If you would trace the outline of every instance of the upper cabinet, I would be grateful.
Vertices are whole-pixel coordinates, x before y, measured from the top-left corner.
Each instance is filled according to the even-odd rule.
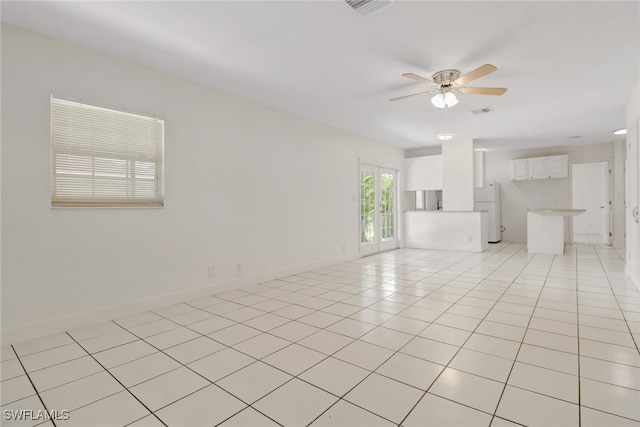
[[[547,157],[538,157],[536,158],[531,158],[527,159],[527,171],[529,179],[547,179]]]
[[[528,168],[528,164],[527,159],[518,159],[509,161],[510,175],[510,180],[525,180],[529,179],[528,172],[527,174]]]
[[[546,179],[553,178],[564,178],[568,177],[568,155],[554,155],[556,156],[539,157],[524,159],[509,160],[509,165],[510,179],[515,181],[524,180]]]
[[[406,177],[406,182],[405,191],[411,191],[434,190],[442,190],[442,155],[432,155],[405,159],[404,162]]]
[[[547,174],[548,178],[564,178],[568,177],[568,155],[558,155],[547,157],[546,168],[547,166]]]

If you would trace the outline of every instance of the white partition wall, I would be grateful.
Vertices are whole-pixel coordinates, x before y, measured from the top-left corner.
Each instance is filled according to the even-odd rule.
[[[405,212],[405,246],[412,248],[482,252],[488,248],[488,215],[486,211],[459,212],[431,211]]]
[[[485,151],[483,150],[474,150],[474,188],[481,188],[485,186]]]
[[[443,211],[474,211],[473,191],[474,187],[474,159],[473,140],[451,140],[443,143],[442,147],[443,177]]]
[[[442,155],[433,155],[431,156],[426,156],[404,159],[405,179],[405,191],[440,190],[442,190]]]
[[[473,140],[451,141],[443,142],[442,151],[442,193],[443,207],[442,211],[436,210],[407,211],[404,216],[405,246],[415,248],[482,252],[488,248],[488,215],[486,211],[474,211],[474,184],[483,173],[481,163],[478,175],[474,166],[474,159],[479,158],[482,162],[482,157],[473,152]],[[418,158],[418,160],[409,159],[409,165],[417,165],[426,158]],[[427,156],[433,159],[437,156]],[[410,186],[407,190],[414,189]]]

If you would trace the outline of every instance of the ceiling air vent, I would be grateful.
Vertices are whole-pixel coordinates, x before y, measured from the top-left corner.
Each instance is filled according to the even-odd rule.
[[[395,4],[395,0],[345,0],[347,4],[355,10],[362,15],[368,15],[386,8]]]
[[[471,110],[471,113],[475,115],[485,114],[489,113],[493,111],[492,108],[488,107],[484,107],[479,109]]]

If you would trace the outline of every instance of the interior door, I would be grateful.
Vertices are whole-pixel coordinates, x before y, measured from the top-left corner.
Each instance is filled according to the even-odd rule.
[[[610,194],[611,190],[610,169],[611,171],[609,162],[602,162],[601,165],[602,192],[601,209],[601,220],[602,240],[604,244],[609,245],[611,244],[611,214],[610,216],[611,209]]]
[[[397,237],[397,171],[376,166],[362,164],[360,168],[360,233],[361,255],[363,256],[397,248],[398,244]]]

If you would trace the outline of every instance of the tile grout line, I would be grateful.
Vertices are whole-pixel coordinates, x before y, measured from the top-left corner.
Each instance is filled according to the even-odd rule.
[[[149,378],[135,385],[136,386],[150,381],[168,373],[174,371],[183,367],[197,375],[209,383],[209,384],[191,392],[159,408],[155,411],[151,411],[147,406],[143,404],[150,412],[166,426],[166,424],[160,419],[156,413],[157,412],[198,392],[209,386],[214,386],[227,393],[246,405],[246,406],[226,419],[221,422],[223,422],[249,407],[251,407],[266,417],[275,422],[271,417],[252,407],[251,404],[215,383],[249,366],[261,361],[250,355],[246,355],[248,356],[255,360],[255,361],[232,372],[219,379],[215,382],[210,380],[206,377],[167,353],[163,350],[145,340],[116,322],[114,321],[119,327],[135,336],[140,340],[145,342],[149,345],[154,348],[160,353],[170,358],[180,365],[179,367],[159,374],[151,378]],[[232,348],[232,347],[220,342],[225,347],[239,352],[241,351]],[[129,393],[133,395],[136,399],[142,403],[127,387],[125,387]],[[218,342],[205,335],[202,335],[216,342]],[[211,355],[224,350],[220,350],[210,354]],[[291,380],[288,380],[278,388],[289,382]],[[111,372],[108,373],[113,376]],[[119,383],[120,381],[115,378]],[[187,326],[179,325],[185,327]],[[208,357],[209,355],[203,357]]]
[[[406,258],[398,257],[392,260],[385,261],[384,259],[379,260],[375,260],[375,262],[370,264],[358,264],[365,267],[366,270],[363,270],[367,276],[362,276],[362,273],[351,271],[345,267],[345,270],[334,270],[339,271],[344,275],[335,277],[339,279],[355,276],[360,276],[362,281],[366,282],[366,287],[361,287],[359,292],[355,293],[350,292],[358,287],[357,282],[349,283],[343,283],[344,281],[336,281],[335,285],[341,285],[333,288],[324,288],[324,292],[322,294],[310,295],[303,292],[307,289],[310,289],[319,284],[305,284],[299,283],[294,280],[290,281],[283,281],[283,285],[271,288],[273,289],[277,289],[288,286],[291,290],[287,290],[287,294],[281,295],[283,296],[293,294],[305,295],[308,298],[294,302],[290,302],[285,299],[278,299],[281,297],[265,297],[259,294],[262,292],[267,292],[268,290],[263,289],[259,291],[242,291],[247,294],[233,299],[227,299],[219,298],[220,303],[228,302],[242,306],[238,310],[245,308],[254,308],[253,306],[263,302],[274,301],[283,302],[281,303],[288,304],[284,307],[289,307],[293,306],[302,307],[310,310],[310,312],[300,317],[295,318],[283,317],[286,321],[284,324],[276,326],[270,329],[265,331],[255,328],[259,333],[257,336],[264,334],[281,339],[283,338],[268,332],[283,326],[294,323],[300,323],[303,325],[308,325],[318,330],[309,335],[306,335],[294,341],[292,338],[284,338],[284,340],[289,342],[286,346],[278,349],[270,353],[263,356],[257,357],[234,348],[235,346],[256,337],[251,337],[233,344],[234,345],[227,345],[221,342],[223,349],[228,348],[246,354],[257,361],[260,361],[265,364],[281,371],[289,375],[292,375],[293,378],[287,381],[280,386],[256,400],[256,402],[267,396],[271,393],[304,373],[318,364],[321,363],[334,355],[346,347],[357,341],[370,344],[387,350],[393,350],[393,353],[379,365],[377,369],[392,357],[400,352],[401,349],[405,347],[408,343],[395,350],[376,343],[363,340],[362,338],[370,332],[380,328],[386,328],[392,331],[402,333],[407,333],[400,330],[386,327],[384,324],[392,319],[400,317],[420,321],[425,321],[418,318],[402,316],[400,314],[411,307],[429,309],[427,308],[416,304],[418,303],[434,293],[439,291],[446,287],[446,285],[457,279],[464,277],[473,278],[473,276],[464,276],[468,273],[474,271],[474,269],[487,260],[482,260],[475,262],[473,265],[469,264],[465,264],[466,270],[458,270],[454,267],[468,259],[473,258],[473,254],[462,259],[456,257],[455,261],[449,261],[454,256],[451,254],[437,254],[424,257],[420,257]],[[300,345],[306,348],[310,348],[302,344],[299,344],[300,341],[320,331],[326,331],[347,337],[352,341],[328,355],[326,353],[320,352],[324,357],[318,362],[296,375],[293,375],[273,365],[263,360],[271,355],[290,347],[294,344]],[[199,321],[184,324],[178,323],[171,318],[153,311],[149,311],[161,317],[159,319],[153,320],[134,326],[139,326],[159,320],[164,319],[169,321],[177,325],[176,328],[156,333],[144,338],[141,337],[133,333],[115,321],[112,322],[137,338],[138,342],[142,342],[152,347],[172,359],[177,361],[180,366],[190,368],[183,363],[178,361],[166,353],[166,350],[201,338],[206,337],[214,342],[219,342],[203,333],[193,330],[189,326]],[[301,318],[315,313],[326,313],[331,314],[333,313],[324,311],[325,308],[341,303],[342,303],[342,300],[330,300],[321,297],[323,295],[334,291],[343,292],[351,295],[344,297],[346,298],[352,298],[360,296],[362,298],[370,298],[376,301],[366,305],[354,303],[346,303],[358,309],[357,311],[348,315],[339,315],[340,318],[333,323],[320,327],[300,321]],[[471,304],[464,304],[459,302],[470,293],[476,290],[484,280],[501,280],[499,279],[490,279],[489,277],[496,274],[500,269],[504,265],[511,259],[522,251],[520,249],[512,253],[510,253],[508,258],[502,260],[502,263],[493,267],[492,273],[473,279],[479,279],[475,284],[473,280],[468,282],[461,280],[467,285],[472,284],[472,288],[460,287],[460,289],[468,289],[464,294],[453,293],[458,297],[455,302],[449,301],[442,301],[450,304],[449,305],[446,310],[442,311],[435,319],[430,322],[423,328],[419,332],[411,333],[412,337],[409,342],[413,341],[415,338],[420,336],[419,334],[430,327],[441,316],[448,312],[452,308],[456,306],[468,306],[472,308],[485,309],[482,306],[478,307]],[[175,344],[162,350],[158,347],[145,340],[149,338],[174,330],[177,331],[181,328],[195,332],[198,336],[192,339]],[[345,335],[340,332],[335,332],[331,331],[327,328],[345,319],[349,319],[366,324],[371,325],[372,329],[355,338],[349,335]],[[385,283],[395,280],[399,280],[401,276],[409,275],[413,272],[417,274],[418,277],[424,273],[419,270],[427,267],[426,260],[437,265],[437,271],[427,272],[430,273],[417,280],[414,278],[405,280],[408,280],[397,286],[398,290],[394,291],[387,291],[384,287]],[[245,325],[246,322],[267,314],[279,315],[273,313],[273,310],[267,311],[260,309],[263,313],[251,318],[241,321],[237,321],[222,315],[218,315],[201,307],[194,306],[188,302],[184,303],[195,310],[200,310],[209,313],[213,316],[217,316],[234,322],[233,325],[229,325],[219,330],[225,329],[234,325],[242,325],[250,327],[252,326]],[[371,322],[370,319],[362,320],[352,317],[359,313],[365,310],[375,310],[392,316],[380,323],[376,322]],[[386,300],[398,304],[405,307],[400,311],[384,311],[377,308],[371,308],[371,306]],[[529,317],[529,321],[527,326],[525,329],[525,335],[528,330],[535,313],[535,309],[542,297],[543,290],[553,268],[554,261],[552,260],[546,276],[545,283],[540,289],[536,303],[533,308],[534,309]],[[497,299],[495,299],[493,304],[481,320],[481,322],[485,320],[488,315],[493,312],[496,305],[505,294],[512,288],[518,276],[515,276],[516,278],[512,280],[510,284],[505,288]],[[373,373],[377,373],[374,369],[363,379],[341,396],[337,396],[338,400],[332,405],[314,419],[312,423],[330,409],[336,404],[343,400],[343,397],[356,387]],[[599,266],[604,271],[608,281],[609,281],[609,287],[612,291],[616,300],[619,310],[624,314],[617,296],[614,291],[610,281],[608,272],[604,267],[600,258],[599,254],[596,250],[596,255],[599,260]],[[238,299],[241,299],[250,296],[259,296],[266,299],[264,301],[251,303],[240,303],[234,302]],[[329,305],[318,308],[318,306],[306,305],[300,304],[306,301],[315,300],[317,298],[330,302]],[[414,301],[408,304],[404,301],[392,300],[388,300],[388,298],[394,295],[405,295],[408,297],[417,297]],[[427,292],[424,296],[420,293],[403,293],[402,290],[411,288],[415,290],[421,289]],[[469,336],[463,344],[458,346],[456,353],[452,356],[447,365],[443,369],[443,370],[447,368],[451,362],[469,339]],[[436,283],[422,282],[430,277],[437,277],[439,282],[440,280],[447,279],[444,283]],[[516,363],[517,357],[524,342],[524,337],[523,337],[511,368],[512,370]],[[534,259],[533,256],[527,260],[522,261],[526,261],[522,269],[519,274],[521,274]],[[132,342],[125,343],[106,348],[97,353],[126,345]],[[576,285],[575,289],[576,295],[576,303],[579,304],[579,299],[578,282],[576,278]],[[511,247],[508,245],[497,249],[499,250],[491,255],[492,257],[498,254],[505,249]],[[442,272],[457,273],[457,275],[448,278],[447,275],[438,275]],[[388,377],[382,374],[378,374],[390,379],[397,381],[408,386],[413,387],[409,384],[394,378]],[[370,413],[380,417],[380,415],[358,405],[354,404],[356,406]],[[302,381],[325,392],[325,390],[300,378],[298,378]],[[222,421],[222,423],[246,409],[244,408]],[[468,316],[465,314],[454,313],[457,315],[477,319],[477,317],[472,316]],[[483,299],[482,300],[490,301],[492,299],[481,296],[473,298]],[[629,322],[626,316],[624,317],[627,328],[630,332]],[[86,351],[86,349],[76,340],[72,336],[72,340]],[[197,360],[207,357],[223,350],[220,349]],[[495,410],[491,420],[493,421],[494,418],[505,419],[496,415]],[[570,322],[566,322],[563,320],[547,319],[550,320],[570,324]],[[184,313],[178,313],[172,316],[173,317],[179,316],[190,312],[191,310]],[[345,361],[342,361],[350,365],[363,368],[353,363]],[[559,311],[561,312],[565,310],[550,308],[547,310]],[[87,338],[88,339],[98,338],[108,334],[102,334],[95,337]],[[198,391],[197,389],[196,391],[188,394],[179,399],[180,400]],[[468,406],[444,397],[444,399],[450,400],[456,403],[464,406]],[[319,283],[330,283],[332,280],[324,280]],[[590,289],[584,292],[596,294],[600,292],[592,292]],[[406,266],[411,265],[411,270],[406,271]],[[575,314],[578,318],[578,328],[579,326],[579,311]],[[428,389],[418,401],[419,403],[428,391]],[[389,275],[384,275],[385,270],[387,272],[393,272]],[[210,384],[216,384],[212,381],[205,378]],[[509,272],[504,272],[502,276],[508,276]],[[415,407],[415,404],[414,406],[405,417],[406,418]],[[577,268],[577,258],[574,264],[576,270]],[[420,287],[421,282],[428,287]],[[98,362],[104,370],[109,371],[108,369],[105,369],[103,365]],[[299,285],[299,288],[289,286],[290,285]],[[143,381],[143,383],[159,376],[159,375],[149,379],[149,380]],[[316,280],[312,278],[305,278],[301,276],[303,279]],[[235,371],[233,372],[237,372],[245,368],[246,366]],[[250,403],[246,407],[251,407],[256,410]],[[216,303],[206,307],[215,307]],[[498,322],[499,323],[509,325],[507,322]],[[270,419],[272,419],[259,411],[258,412]],[[447,326],[456,329],[460,328],[453,326]],[[230,313],[237,310],[236,309],[226,312]],[[133,360],[138,360],[146,356],[143,356]],[[580,379],[580,371],[578,371],[578,379]],[[609,384],[605,381],[594,380],[594,381],[603,382]],[[506,382],[502,392],[504,393],[506,386]],[[544,367],[547,369],[553,371],[557,370]],[[225,378],[234,373],[231,373],[222,378]],[[535,392],[533,392],[545,396],[548,396],[544,394]],[[349,288],[349,290],[342,290],[342,288]],[[475,331],[481,323],[479,323],[474,330]],[[255,361],[247,365],[249,366],[255,363]],[[579,407],[581,407],[580,400],[580,395],[579,398]],[[386,278],[392,276],[395,275],[395,278]],[[552,333],[543,329],[540,330],[542,331]],[[499,404],[499,400],[496,406],[496,411]],[[94,359],[93,354],[88,354]],[[564,400],[562,399],[551,397],[558,400]],[[577,337],[579,346],[579,334]],[[49,348],[39,352],[50,350]],[[22,365],[22,362],[18,356],[18,359]],[[598,360],[606,360],[604,359],[594,358]],[[22,367],[26,374],[26,371],[23,365]],[[609,412],[597,410],[601,412],[607,413]],[[376,278],[376,276],[381,274],[383,275]],[[594,340],[598,343],[603,341]],[[622,415],[612,414],[619,417]],[[391,293],[385,295],[386,291]],[[175,401],[168,404],[170,405],[176,402]],[[437,286],[438,286],[432,289],[431,286]],[[310,349],[314,351],[318,351],[312,348]],[[580,354],[578,354],[578,359],[580,359]],[[131,362],[130,361],[123,363],[125,364]],[[511,304],[520,304],[515,302]],[[565,353],[573,354],[574,353],[566,352]],[[60,363],[65,363],[69,361],[65,361]],[[41,368],[42,369],[50,368],[49,367]],[[56,348],[63,346],[51,347]],[[226,393],[232,394],[225,390]],[[528,283],[524,283],[522,284],[528,285]],[[215,297],[215,293],[211,296]],[[365,300],[361,300],[362,302],[366,302]],[[492,353],[484,353],[488,355]],[[433,383],[437,380],[437,376]],[[40,398],[39,394],[36,390],[39,398]],[[329,394],[334,395],[330,391]],[[564,333],[559,335],[564,336]],[[471,331],[470,337],[473,333]],[[160,374],[160,375],[167,374],[166,373]],[[469,373],[472,375],[477,375],[475,374]],[[130,393],[129,389],[125,387]],[[87,406],[86,404],[81,407]],[[533,283],[532,286],[536,286]],[[599,306],[593,306],[597,308]],[[494,311],[500,311],[499,309]],[[509,311],[504,313],[510,313]],[[606,318],[608,316],[602,316]],[[439,341],[436,338],[435,341]],[[51,366],[57,366],[58,364]],[[561,370],[556,372],[562,372]],[[501,393],[500,400],[502,397]],[[398,263],[400,261],[403,263]],[[13,350],[15,353],[15,348]],[[485,352],[479,351],[481,353]],[[420,274],[416,273],[420,272]],[[511,375],[510,371],[509,375]],[[431,259],[436,258],[438,259]],[[461,330],[468,331],[461,329]]]
[[[538,304],[541,298],[543,292],[555,259],[554,255],[551,260],[543,283],[539,290],[537,298],[532,310],[526,327],[516,353],[513,358],[513,362],[504,383],[504,385],[495,406],[489,426],[491,425],[496,417],[503,419],[507,419],[497,415],[497,412],[507,387],[514,368],[517,362],[518,356],[521,350],[528,331],[536,310]],[[535,254],[529,259],[530,263],[536,256]]]
[[[376,370],[394,356],[399,353],[401,349],[405,347],[410,342],[414,339],[418,337],[420,333],[428,328],[434,322],[432,321],[419,332],[415,334],[412,339],[402,346],[396,350],[373,370],[370,371],[363,379],[359,381],[339,397],[339,399],[326,409],[310,422],[307,426],[309,426],[325,413],[327,412],[338,403],[343,400],[348,403],[373,414],[379,417],[389,421],[395,424],[395,422],[379,414],[373,412],[353,402],[343,399],[348,394],[367,379],[375,373],[384,377],[388,378],[387,376],[377,373]],[[421,298],[422,299],[446,286],[449,283],[462,275],[462,273],[451,278]],[[409,411],[397,425],[400,425],[406,418],[413,409],[427,393],[428,388]],[[458,301],[468,294],[470,292],[476,288],[481,282],[477,283],[463,295],[460,295],[456,301]],[[416,389],[422,391],[421,389],[415,387],[398,380],[391,379],[400,383]],[[447,310],[455,305],[453,302],[448,309],[443,311],[439,316],[434,319],[434,321],[445,313]],[[354,364],[350,362],[347,362],[341,359],[337,359],[362,369],[363,367]],[[448,365],[448,363],[442,370],[432,383],[433,384]],[[500,266],[507,262],[515,253],[514,253],[502,263],[501,262]],[[376,344],[370,343],[379,347],[384,348],[390,350],[390,349]],[[473,256],[473,254],[471,254],[463,259],[467,259]],[[409,305],[405,310],[416,305],[414,304]],[[439,270],[440,272],[446,268],[443,268]],[[362,337],[368,333],[368,332],[360,336]],[[451,359],[451,360],[455,357],[455,353]],[[356,340],[360,340],[360,337],[355,339]],[[398,316],[401,312],[395,315]],[[303,378],[301,380],[306,382]],[[461,347],[457,350],[459,351]],[[337,351],[333,353],[334,355]],[[496,269],[500,267],[498,266]]]
[[[45,409],[47,416],[54,426],[55,427],[57,426],[54,419],[48,415],[49,414],[49,410],[43,399],[26,369],[22,361],[16,351],[15,346],[11,345],[12,350],[16,356],[17,359],[20,365],[31,385],[36,395]],[[43,424],[42,422],[37,425]]]
[[[634,334],[629,325],[629,322],[619,302],[618,297],[612,286],[610,278],[608,273],[603,264],[602,265],[602,260],[598,252],[594,249],[595,254],[601,266],[610,289],[622,316],[623,316],[624,321],[630,336],[635,345],[637,351],[640,351],[639,345],[635,338]]]
[[[610,289],[611,289],[613,296],[624,319],[630,336],[636,346],[636,350],[638,350],[638,346],[636,342],[625,315],[619,303],[617,296],[614,291],[608,274],[596,249],[591,246],[599,263],[599,264],[602,269]],[[625,416],[594,408],[587,406],[587,408],[629,420],[632,419]],[[578,356],[579,389],[579,398],[581,398],[581,392],[580,381],[582,377],[580,374],[580,370],[581,356],[579,351]],[[617,387],[628,388],[619,385],[597,380],[591,380],[594,381],[601,382],[607,384],[613,385]],[[578,337],[578,352],[580,349],[580,345],[579,334]],[[580,410],[579,414],[581,414],[582,405],[580,401]],[[581,417],[579,420],[581,426]],[[580,329],[578,326],[578,334]],[[634,391],[636,389],[630,388]],[[632,420],[636,422],[639,420]],[[576,255],[576,261],[577,259],[577,253]],[[607,361],[611,363],[615,362]],[[576,269],[577,271],[577,264]]]
[[[580,340],[580,301],[579,297],[580,277],[580,272],[578,267],[580,262],[578,246],[574,246],[575,260],[576,284],[575,289],[576,311],[576,329],[577,351],[577,365],[578,387],[578,426],[582,426],[582,390],[581,381],[582,377],[581,372],[581,363]]]
[[[294,377],[312,386],[330,394],[338,398],[335,402],[323,411],[312,420],[308,425],[310,425],[316,421],[320,417],[329,410],[337,404],[343,400],[349,404],[353,405],[372,414],[376,416],[394,423],[394,422],[386,418],[379,414],[375,413],[352,402],[345,400],[344,397],[359,385],[373,374],[377,368],[383,364],[396,354],[399,353],[399,349],[395,351],[387,358],[376,367],[376,369],[370,371],[363,379],[359,381],[341,395],[337,395],[309,382],[302,378],[298,377],[311,369],[334,355],[348,346],[352,344],[356,341],[360,341],[360,338],[365,335],[371,331],[368,331],[356,338],[348,336],[335,332],[334,333],[345,336],[353,340],[352,341],[329,355],[317,363],[306,369]],[[453,279],[459,276],[455,276],[455,277],[442,284],[421,298],[421,299],[434,292],[442,288]],[[336,358],[338,360],[348,364],[361,369],[370,370],[357,365],[353,363],[342,359]],[[368,343],[380,348],[389,350],[391,350],[387,348],[373,343]],[[414,303],[407,306],[403,311],[415,305]],[[369,307],[369,306],[363,308],[357,312],[352,314],[351,316]],[[400,312],[391,317],[393,318],[397,317],[401,312]],[[428,328],[431,323],[429,321],[429,325],[425,326],[422,330]],[[328,330],[327,327],[333,325],[332,324],[320,330]],[[381,327],[382,323],[375,326],[377,327]],[[418,332],[413,338],[417,337],[420,332]],[[350,318],[351,317],[344,317],[342,320]],[[377,302],[380,302],[386,298],[383,298]],[[260,400],[272,392],[260,398]],[[438,271],[445,270],[443,268]],[[337,320],[334,324],[339,322]],[[369,323],[367,322],[361,321],[364,323]],[[470,258],[473,255],[469,255]],[[367,343],[369,342],[364,341],[363,342]],[[425,277],[432,276],[430,275]],[[398,382],[405,384],[399,381]],[[470,292],[471,290],[467,291]],[[400,347],[403,348],[404,346]]]
[[[498,299],[496,299],[494,303],[468,337],[460,346],[423,394],[407,413],[403,418],[399,424],[401,424],[406,420],[421,401],[428,394],[430,390],[457,355],[489,314],[493,308],[511,287],[513,284],[513,280],[503,291]],[[494,272],[504,265],[521,251],[522,247],[519,250],[513,253],[498,266],[496,268]],[[457,300],[458,301],[472,291],[485,280],[494,280],[492,279],[484,279],[478,283],[466,293]],[[520,270],[521,273],[531,261],[532,257],[531,256]],[[448,311],[448,308],[440,315],[434,321]],[[479,410],[485,414],[487,412]],[[478,410],[476,407],[472,409]],[[460,402],[454,402],[460,404]]]
[[[83,347],[81,343],[79,342],[68,333],[67,333],[75,343],[81,347],[92,359],[102,367],[105,372],[106,372],[116,381],[135,399],[157,419],[161,423],[165,426],[167,426],[156,414],[134,394],[130,390],[130,389],[123,384],[119,379],[115,377],[111,371],[105,368],[105,366]],[[118,393],[113,394],[98,400],[102,400],[113,395]],[[133,423],[140,419],[132,421]],[[140,418],[141,419],[149,415],[145,415],[144,417]],[[96,402],[92,402],[88,404],[95,403]]]
[[[578,389],[579,425],[582,425],[582,411],[583,405],[581,399],[582,391],[581,382],[582,378],[581,371],[581,360],[582,356],[580,352],[580,337],[579,333],[580,329],[579,316],[579,279],[578,281],[579,271],[578,266],[579,262],[578,247],[589,247],[595,254],[598,260],[598,263],[604,273],[612,293],[620,311],[624,317],[624,314],[618,302],[605,269],[594,245],[576,245],[575,251],[576,265],[576,289],[577,311],[577,316],[578,322],[577,326],[578,366]],[[588,406],[584,406],[586,408],[599,412],[636,422],[638,421],[622,415],[599,409]],[[600,380],[589,380],[631,390],[637,390],[632,388],[615,384]],[[598,342],[613,345],[619,345],[602,341],[592,340],[584,337],[583,340]],[[594,359],[612,363],[617,363],[610,360],[606,360],[598,358],[594,358]],[[632,338],[634,339],[625,317],[625,323],[627,323],[628,331]],[[621,364],[625,366],[629,366],[631,365]],[[593,358],[589,356],[585,356],[584,357]],[[627,348],[631,347],[621,346]]]
[[[140,340],[145,342],[160,352],[161,352],[174,360],[182,366],[185,367],[190,370],[202,377],[213,385],[215,385],[220,388],[220,386],[219,386],[205,377],[204,377],[197,372],[194,371],[189,367],[183,364],[179,361],[168,355],[162,350],[150,343],[145,340],[134,333],[130,331],[115,321],[112,322],[114,323],[124,330],[130,333],[135,336]],[[257,400],[260,400],[273,392],[286,384],[295,378],[299,377],[297,376],[293,376],[293,378],[292,378],[281,385],[264,396],[260,397],[261,398]],[[188,326],[189,325],[181,325],[171,319],[160,314],[156,313],[165,319],[171,321],[181,327],[184,327],[191,330]],[[254,410],[258,410],[251,405],[253,404],[249,404],[231,393],[230,394],[237,398],[241,401],[248,405],[248,407],[252,407]],[[239,369],[223,377],[218,380],[228,377],[228,376],[245,368],[246,366],[244,367]],[[231,348],[235,350],[240,352],[242,351],[232,348],[234,346],[227,346],[226,344],[222,343],[221,344],[223,345],[227,348]],[[250,365],[262,360],[261,359],[257,359],[249,354],[247,354],[249,356],[254,359],[256,359],[256,362],[252,362]],[[320,389],[321,390],[326,391],[322,389],[301,379],[300,380],[315,387]],[[212,338],[197,331],[193,331],[203,336],[206,336],[214,341]],[[239,344],[252,338],[254,337],[251,337],[239,342],[234,344],[235,345]],[[331,357],[331,355],[329,355],[323,359],[316,364],[323,362],[322,361],[328,359],[326,358]],[[177,400],[178,401],[183,399],[191,394],[196,393],[194,392],[193,392]],[[351,343],[344,345],[341,349],[336,350],[333,354],[334,354]],[[228,319],[233,321],[237,324],[242,324],[245,322],[237,322],[232,319]],[[289,323],[294,322],[292,321],[296,321],[299,319],[289,319]],[[145,381],[143,381],[143,383],[159,376],[164,374],[161,374],[157,376],[149,379]],[[280,369],[265,362],[263,362],[276,369]],[[360,307],[360,311],[359,309],[358,312],[361,311],[367,307]],[[288,303],[286,304],[292,305],[296,305],[298,304],[286,302]],[[298,341],[294,342],[290,342],[292,343],[287,346],[288,347],[292,345]],[[313,310],[313,312],[317,311],[321,311],[321,309],[316,309],[318,310]],[[326,330],[326,326],[325,328],[320,328],[319,330]],[[333,323],[336,323],[342,320],[344,320],[343,319],[341,319]],[[266,333],[268,332],[263,331],[259,331],[262,333]],[[340,302],[338,301],[334,301],[334,304]],[[224,300],[227,301],[233,302],[233,300]],[[287,375],[292,375],[288,373],[284,371]],[[264,357],[267,357],[273,353],[271,353],[268,355]],[[223,389],[225,392],[229,393],[228,391]],[[245,307],[251,307],[246,305],[245,305]],[[236,414],[231,415],[235,417]],[[249,292],[248,295],[252,295]],[[265,312],[265,314],[267,313],[271,313],[269,312]],[[345,317],[343,318],[345,319],[349,317]],[[228,327],[232,326],[234,325],[229,325]],[[169,403],[172,404],[176,402],[174,402]],[[279,339],[280,337],[275,336]],[[311,367],[307,369],[307,370],[312,368]],[[270,335],[274,336],[275,335],[269,334]],[[352,339],[354,338],[350,337],[348,337]],[[303,374],[306,370],[302,372]],[[280,350],[273,352],[274,353],[278,351]],[[246,353],[241,352],[244,354],[246,354]],[[150,323],[152,322],[148,322],[146,323]],[[221,329],[226,329],[226,326],[225,328]],[[357,338],[353,340],[357,340]],[[271,417],[266,416],[269,418]],[[283,300],[278,300],[281,301]],[[225,316],[220,316],[223,317]],[[157,335],[159,334],[154,334]],[[206,357],[208,356],[203,356]]]

